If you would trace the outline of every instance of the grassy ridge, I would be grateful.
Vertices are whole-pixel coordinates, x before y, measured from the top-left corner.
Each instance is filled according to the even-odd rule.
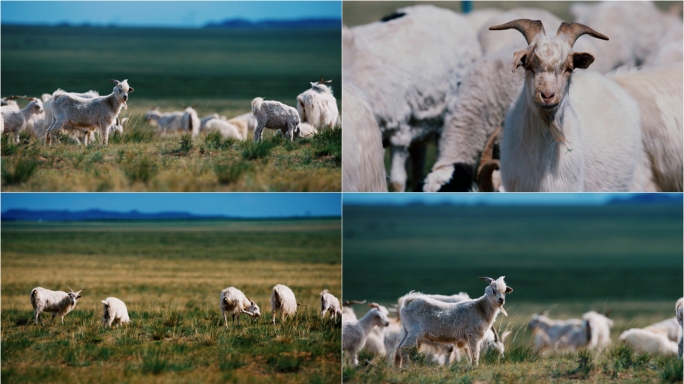
[[[336,295],[341,294],[340,237],[339,220],[250,221],[112,223],[68,223],[50,224],[2,223],[2,380],[9,382],[91,382],[95,380],[137,382],[216,382],[235,381],[340,382],[340,324],[318,319],[319,292],[326,288]],[[65,317],[65,325],[34,326],[28,293],[35,286],[63,290],[67,285],[84,290],[75,310]],[[241,327],[224,327],[218,304],[219,292],[228,285],[240,288],[261,307],[262,317],[258,323],[243,316]],[[306,304],[294,318],[274,327],[271,321],[269,299],[272,286],[279,283],[291,286],[299,302]],[[101,299],[113,295],[126,302],[132,322],[130,326],[109,330],[101,327]]]

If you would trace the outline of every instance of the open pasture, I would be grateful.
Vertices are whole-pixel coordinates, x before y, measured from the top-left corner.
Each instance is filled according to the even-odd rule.
[[[505,343],[506,357],[485,356],[477,369],[469,368],[465,360],[450,367],[440,367],[420,355],[413,356],[413,363],[403,370],[396,370],[383,359],[363,352],[359,361],[371,360],[370,365],[357,368],[343,367],[343,379],[350,382],[400,381],[405,382],[573,382],[577,381],[598,382],[622,379],[626,382],[681,382],[682,364],[675,356],[653,356],[635,353],[617,343],[618,336],[626,329],[645,326],[674,316],[675,301],[682,296],[682,225],[681,206],[624,206],[586,207],[426,206],[417,204],[403,207],[381,206],[344,206],[344,299],[373,301],[388,306],[412,289],[427,293],[452,294],[465,291],[473,298],[482,296],[486,286],[477,276],[506,277],[506,283],[515,290],[506,299],[507,318],[500,314],[495,324],[501,335],[506,330],[514,331]],[[526,325],[532,315],[548,309],[552,319],[581,318],[582,314],[592,309],[600,313],[610,310],[614,326],[611,330],[612,345],[603,353],[585,352],[542,355],[533,352],[533,337]],[[367,307],[356,306],[357,315],[365,314]]]
[[[124,127],[124,136],[113,135],[107,147],[97,142],[85,148],[64,136],[54,148],[47,148],[40,138],[24,133],[18,147],[3,138],[3,191],[337,191],[341,188],[341,133],[327,134],[289,144],[280,139],[270,140],[274,131],[266,130],[264,144],[252,145],[252,133],[244,143],[223,139],[216,135],[202,135],[193,139],[181,136],[157,137],[154,128],[144,122],[144,114],[157,105],[162,112],[183,111],[183,105],[193,105],[200,117],[215,113],[231,118],[251,111],[251,100],[258,96],[295,105],[297,95],[310,87],[309,82],[317,80],[320,75],[333,79],[333,89],[340,105],[341,55],[339,30],[247,30],[63,27],[24,27],[2,25],[2,72],[3,96],[16,95],[40,96],[60,88],[73,92],[98,91],[102,96],[111,93],[112,85],[107,79],[128,79],[134,91],[120,117],[131,117]],[[26,100],[19,100],[20,108],[26,104]]]
[[[340,296],[340,220],[317,220],[261,221],[205,221],[63,223],[41,224],[3,223],[2,292],[2,381],[91,382],[95,380],[137,382],[245,382],[340,382],[340,323],[319,320],[319,292],[326,288]],[[85,289],[75,309],[65,317],[65,323],[44,327],[33,325],[29,293],[36,286],[65,291],[67,284],[76,290]],[[242,315],[240,327],[224,327],[219,306],[219,292],[229,286],[238,287],[260,306],[262,315],[258,322]],[[279,282],[292,288],[299,302],[306,304],[291,320],[272,326],[269,301],[271,288]],[[132,323],[119,328],[103,329],[101,300],[109,296],[118,297],[126,303]],[[43,314],[43,322],[49,322],[49,314]]]

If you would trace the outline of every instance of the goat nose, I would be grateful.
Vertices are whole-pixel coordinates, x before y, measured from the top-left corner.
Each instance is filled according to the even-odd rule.
[[[555,92],[551,91],[546,91],[548,92],[542,91],[541,90],[541,95],[545,102],[551,99],[555,96]]]

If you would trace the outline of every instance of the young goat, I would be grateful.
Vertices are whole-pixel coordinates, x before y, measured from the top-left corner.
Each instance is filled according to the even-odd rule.
[[[342,324],[342,332],[343,336],[342,347],[347,354],[347,359],[349,359],[354,366],[358,365],[358,351],[364,347],[367,338],[375,326],[382,327],[388,326],[389,322],[386,315],[374,307],[359,320],[344,320]]]
[[[233,287],[229,287],[220,292],[220,306],[226,327],[228,327],[226,312],[231,313],[233,325],[237,316],[238,327],[240,325],[240,314],[244,313],[251,317],[260,317],[260,310],[257,304],[246,296],[243,292],[238,289]]]
[[[14,137],[14,141],[17,145],[20,139],[19,138],[20,134],[26,129],[28,123],[34,115],[43,113],[43,105],[41,100],[36,98],[26,98],[30,101],[24,109],[13,111],[12,110],[8,111],[3,110],[1,113],[2,117],[2,134],[6,134],[13,133]]]
[[[451,344],[459,348],[467,347],[469,352],[470,360],[474,366],[478,366],[481,344],[487,330],[491,328],[499,312],[507,316],[503,306],[505,302],[505,296],[514,290],[506,285],[502,276],[496,280],[486,277],[479,278],[489,284],[485,290],[485,294],[480,298],[457,303],[447,303],[424,297],[419,297],[405,300],[405,305],[400,312],[406,334],[398,346],[395,355],[395,365],[401,368],[403,364],[404,355],[407,350],[414,345],[418,347],[423,343],[432,344]]]
[[[321,318],[325,318],[324,317],[326,313],[330,313],[330,317],[335,319],[335,323],[337,320],[338,315],[342,316],[342,312],[340,307],[339,300],[333,295],[329,293],[327,289],[326,289],[320,293],[321,299]]]
[[[61,291],[53,291],[41,287],[37,287],[32,290],[30,295],[31,303],[34,309],[34,323],[44,325],[40,316],[42,312],[47,312],[52,313],[51,325],[57,315],[60,316],[62,324],[65,322],[63,320],[66,315],[75,308],[77,301],[81,296],[82,289],[76,292],[74,292],[69,286],[70,292],[68,293]]]
[[[339,114],[335,97],[333,96],[332,89],[329,85],[333,80],[324,81],[321,75],[319,82],[311,82],[311,88],[297,96],[297,109],[302,123],[307,123],[319,130],[332,129],[338,120]]]
[[[586,69],[595,59],[590,53],[572,52],[575,41],[584,34],[605,40],[609,38],[584,25],[562,23],[555,37],[547,37],[541,22],[523,18],[488,28],[494,30],[516,29],[524,35],[529,46],[513,54],[513,72],[521,65],[526,72],[523,89],[505,118],[501,148],[501,175],[506,191],[541,191],[554,192],[589,191],[623,191],[644,189],[643,181],[649,172],[642,147],[639,109],[637,103],[611,79],[592,71],[574,72],[578,69]]]
[[[52,103],[53,119],[46,131],[46,144],[51,145],[53,132],[60,131],[65,125],[92,130],[99,129],[105,145],[108,143],[108,128],[114,124],[116,118],[128,99],[128,93],[135,91],[129,85],[126,79],[122,82],[110,79],[115,85],[113,91],[110,95],[91,98],[87,99],[64,92],[55,92]]]
[[[130,323],[130,319],[128,315],[127,307],[123,301],[117,298],[113,297],[109,297],[101,301],[103,305],[103,325],[110,327],[114,324],[125,324]]]
[[[254,132],[254,142],[258,142],[262,137],[263,128],[278,129],[292,141],[294,140],[294,134],[295,130],[300,123],[300,118],[296,109],[277,101],[264,101],[263,98],[258,97],[252,100],[252,108],[253,114],[257,121],[257,125]]]

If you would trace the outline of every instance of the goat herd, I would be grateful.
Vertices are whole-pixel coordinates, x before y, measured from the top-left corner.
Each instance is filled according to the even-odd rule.
[[[45,312],[52,313],[51,325],[55,317],[59,316],[63,325],[65,316],[75,308],[77,300],[81,298],[81,290],[75,292],[69,287],[70,292],[54,291],[40,287],[36,287],[31,291],[30,296],[31,303],[34,310],[34,323],[44,325],[41,318],[41,313]],[[242,313],[254,318],[259,318],[261,314],[259,306],[245,295],[242,291],[234,287],[229,287],[220,292],[220,306],[226,327],[228,327],[227,313],[231,314],[233,325],[237,317],[238,327],[240,324],[239,318]],[[298,306],[304,305],[297,302],[293,291],[285,285],[278,284],[273,287],[270,299],[271,303],[273,324],[276,325],[276,314],[281,313],[283,323],[286,318],[296,314]],[[114,297],[109,297],[101,301],[103,305],[103,326],[109,326],[130,323],[127,307],[123,301]],[[337,320],[337,314],[342,315],[339,300],[326,289],[320,293],[321,305],[321,318],[325,318],[325,314],[330,314],[330,318]]]
[[[228,119],[215,113],[200,119],[194,107],[186,107],[184,111],[178,111],[162,113],[156,107],[145,114],[145,121],[157,128],[157,134],[164,135],[174,133],[189,133],[194,137],[203,131],[217,131],[225,138],[231,138],[237,140],[247,140],[249,130],[253,131],[255,142],[261,139],[264,128],[274,129],[280,132],[291,140],[297,137],[310,137],[322,130],[331,129],[338,125],[339,114],[336,101],[330,84],[333,80],[325,81],[321,77],[318,82],[311,82],[311,88],[297,96],[297,109],[276,101],[265,101],[259,97],[252,100],[252,112]],[[44,137],[46,144],[51,145],[56,132],[65,132],[80,144],[82,140],[85,145],[94,140],[97,131],[106,146],[110,133],[117,131],[123,134],[123,125],[128,118],[119,119],[119,115],[122,109],[127,108],[128,95],[135,90],[126,81],[111,80],[115,85],[111,94],[104,96],[95,91],[89,91],[85,93],[70,93],[59,89],[52,94],[43,94],[41,99],[30,97],[28,105],[20,110],[15,99],[22,96],[12,96],[2,99],[2,120],[0,120],[0,131],[4,135],[13,134],[15,143],[19,143],[19,136],[25,129],[40,137]]]
[[[464,15],[427,4],[403,8],[377,22],[343,29],[343,109],[345,122],[343,184],[345,191],[387,191],[383,146],[389,146],[391,157],[389,179],[392,190],[435,191],[545,191],[580,192],[633,191],[637,192],[682,191],[683,39],[681,7],[663,13],[651,1],[574,4],[571,9],[576,21],[568,24],[546,10],[525,8],[509,10],[483,9]],[[438,135],[438,156],[428,176],[421,174],[426,165],[426,143]],[[413,185],[409,185],[406,163],[411,160]]]
[[[363,348],[376,355],[393,359],[396,366],[401,367],[406,361],[408,348],[416,347],[437,363],[445,365],[461,360],[461,354],[465,352],[470,364],[477,366],[481,354],[491,349],[500,355],[504,356],[504,342],[512,331],[506,331],[500,337],[494,325],[498,313],[508,316],[504,308],[506,295],[514,291],[506,285],[503,276],[495,280],[488,277],[479,277],[488,284],[482,297],[473,300],[464,292],[450,296],[421,294],[413,291],[398,299],[395,318],[388,318],[389,309],[376,303],[368,304],[371,308],[361,319],[357,319],[350,305],[366,303],[363,301],[345,301],[342,318],[343,348],[347,359],[353,366],[358,365],[358,352]],[[590,310],[581,319],[553,320],[544,313],[534,314],[527,325],[534,333],[535,348],[539,351],[572,351],[582,348],[601,351],[611,343],[610,332],[613,322],[606,316]],[[641,329],[636,328],[625,331],[619,337],[620,342],[630,345],[635,351],[656,354],[678,354],[682,359],[682,327],[684,298],[680,298],[675,305],[676,316]]]

